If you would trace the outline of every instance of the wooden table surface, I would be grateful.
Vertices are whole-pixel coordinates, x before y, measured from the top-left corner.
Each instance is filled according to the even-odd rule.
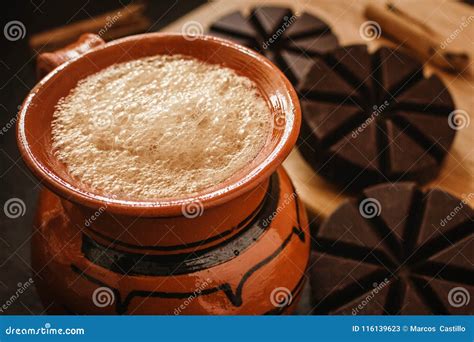
[[[11,129],[7,135],[0,137],[2,144],[2,191],[0,195],[2,202],[11,197],[21,197],[27,205],[27,215],[16,220],[1,219],[0,244],[0,297],[9,297],[16,288],[19,282],[25,282],[31,274],[29,252],[32,220],[39,186],[20,161],[14,140],[14,133]],[[282,1],[230,1],[223,0],[207,3],[161,30],[165,31],[180,32],[184,24],[190,21],[197,21],[202,24],[204,29],[217,18],[236,9],[247,10],[257,4],[261,6],[275,4],[290,6],[297,12],[307,11],[320,17],[328,23],[343,45],[365,42],[359,37],[359,25],[365,21],[361,13],[367,1],[355,0]],[[313,172],[295,149],[284,164],[309,210],[323,217],[327,216],[347,195],[334,188]],[[438,178],[426,186],[439,186],[459,196],[474,192],[473,122],[470,126],[458,132],[453,148]],[[34,76],[34,65],[26,46],[17,44],[14,49],[5,49],[1,62],[8,65],[10,74],[5,79],[11,80],[7,89],[2,91],[1,106],[6,117],[3,122],[7,122],[15,115],[17,106],[35,83]],[[469,7],[447,1],[424,0],[406,1],[392,1],[400,6],[409,8],[413,15],[434,26],[442,35],[447,37],[458,29],[461,22],[473,14]],[[436,72],[446,83],[453,95],[457,107],[468,112],[472,122],[473,104],[473,79],[468,74],[452,75],[428,68],[427,72]],[[27,292],[8,310],[7,314],[41,314],[43,310],[33,289]],[[451,45],[469,49],[472,59],[473,23],[458,35]],[[309,311],[308,288],[306,290],[300,313],[305,313]],[[175,19],[178,5],[159,22]],[[62,20],[55,11],[52,16],[58,23]],[[33,32],[34,23],[26,23],[30,32]],[[162,13],[157,11],[155,19],[160,20]],[[43,7],[44,15],[52,15]],[[42,20],[35,12],[35,20]],[[160,28],[159,24],[154,26],[153,30]],[[17,13],[11,18],[17,18]]]
[[[204,5],[166,27],[162,31],[181,32],[187,23],[194,21],[200,23],[205,31],[219,17],[236,10],[247,12],[254,6],[278,5],[291,7],[297,14],[306,11],[319,17],[328,23],[342,45],[367,43],[359,34],[359,26],[367,20],[363,15],[364,6],[370,2],[381,3],[385,1],[322,0],[318,1],[231,1],[221,0]],[[474,196],[466,196],[474,191],[474,134],[473,79],[474,66],[471,62],[470,69],[462,74],[451,74],[432,67],[429,63],[425,67],[426,74],[435,73],[443,80],[453,96],[457,108],[467,112],[472,123],[458,132],[451,150],[446,159],[438,177],[424,187],[440,187],[462,198],[468,199],[471,206],[474,206]],[[472,7],[458,2],[442,0],[400,0],[392,2],[439,33],[441,37],[457,36],[450,42],[450,47],[463,49],[469,52],[472,61],[474,57],[473,45],[474,31],[474,20]],[[312,168],[305,162],[296,147],[284,164],[298,191],[313,219],[318,220],[325,218],[349,195],[333,186],[313,172]],[[382,44],[388,45],[393,44],[382,38],[369,42],[369,49],[375,49]],[[462,30],[460,28],[463,22],[468,24]]]

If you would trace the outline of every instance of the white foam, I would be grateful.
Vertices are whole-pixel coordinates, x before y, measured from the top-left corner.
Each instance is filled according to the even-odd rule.
[[[52,139],[55,156],[64,163],[73,177],[101,193],[136,200],[147,200],[168,197],[180,197],[198,192],[226,180],[249,163],[262,148],[269,134],[271,114],[269,108],[251,79],[237,75],[233,70],[178,55],[149,57],[111,66],[80,81],[70,94],[58,102],[52,125]]]

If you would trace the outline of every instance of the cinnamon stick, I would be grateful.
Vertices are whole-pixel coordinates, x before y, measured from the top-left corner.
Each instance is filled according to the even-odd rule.
[[[469,55],[465,52],[441,47],[441,37],[429,27],[419,21],[392,4],[388,4],[385,6],[370,4],[365,7],[365,15],[368,19],[376,21],[382,27],[382,34],[388,35],[404,45],[425,61],[428,61],[444,69],[461,72],[465,70],[469,64]]]
[[[69,44],[76,40],[78,36],[84,33],[95,33],[105,40],[110,40],[129,35],[145,31],[150,27],[151,23],[150,19],[144,15],[145,4],[141,3],[135,3],[126,6],[120,9],[105,13],[90,19],[84,20],[33,35],[29,41],[30,47],[35,50],[49,51],[57,49]]]

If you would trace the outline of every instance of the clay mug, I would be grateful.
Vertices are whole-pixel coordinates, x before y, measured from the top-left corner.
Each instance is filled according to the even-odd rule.
[[[102,314],[274,314],[291,313],[297,304],[304,282],[309,256],[309,236],[305,211],[282,164],[294,145],[299,131],[301,113],[296,93],[287,79],[274,65],[258,53],[229,41],[207,36],[189,37],[172,34],[153,33],[128,37],[105,44],[99,37],[91,34],[83,35],[78,42],[56,52],[40,55],[38,59],[38,74],[44,77],[27,96],[19,113],[17,129],[17,138],[22,157],[31,171],[45,186],[40,195],[32,240],[32,262],[36,274],[35,283],[42,301],[49,313]],[[195,195],[151,201],[136,201],[107,196],[87,187],[68,173],[65,166],[55,158],[51,144],[51,120],[58,100],[67,95],[79,80],[111,65],[157,54],[183,54],[214,64],[226,66],[253,80],[270,106],[273,117],[272,131],[263,149],[251,163],[224,182]]]

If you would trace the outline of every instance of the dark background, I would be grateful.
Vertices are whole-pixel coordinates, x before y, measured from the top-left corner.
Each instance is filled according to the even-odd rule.
[[[35,54],[28,46],[28,39],[32,34],[80,20],[89,18],[114,9],[118,9],[132,2],[116,0],[85,1],[69,0],[32,0],[3,2],[0,6],[1,19],[0,52],[0,130],[17,115],[18,107],[36,82],[35,75]],[[30,239],[32,228],[32,222],[36,206],[37,195],[41,185],[29,172],[20,158],[15,139],[15,125],[0,137],[0,295],[0,307],[16,292],[19,283],[25,284],[33,274],[30,265]],[[205,2],[200,0],[173,1],[149,0],[145,13],[151,20],[152,24],[149,31],[157,31]],[[33,287],[29,287],[3,314],[42,314],[43,310]],[[26,205],[26,215],[13,219],[4,216],[3,204],[10,198],[20,198]],[[3,34],[3,27],[11,20],[17,20],[23,23],[26,29],[26,37],[16,41],[8,41]]]

